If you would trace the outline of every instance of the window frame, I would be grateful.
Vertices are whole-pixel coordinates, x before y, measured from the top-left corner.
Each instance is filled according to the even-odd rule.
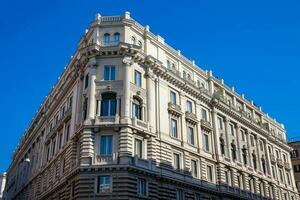
[[[109,175],[99,175],[101,176],[97,176],[97,186],[96,184],[97,188],[96,189],[97,193],[108,193],[112,192],[112,182],[113,184],[112,177]],[[102,183],[104,186],[105,184],[105,188],[106,187],[109,189],[104,189],[102,188],[101,190],[101,183],[101,178],[104,178],[104,181],[105,183]],[[109,180],[109,183],[106,183],[108,180]]]
[[[138,87],[142,87],[142,73],[140,71],[136,70],[134,72],[134,84]]]
[[[99,150],[99,155],[102,156],[112,156],[113,154],[113,149],[114,143],[113,139],[114,139],[112,134],[103,134],[105,135],[100,135]],[[109,145],[107,144],[106,143],[106,148],[104,150],[104,152],[102,152],[102,148],[103,148],[105,147],[102,147],[103,143],[102,145],[102,141],[109,142],[111,142],[110,147],[111,148],[109,151],[108,147],[109,149]],[[109,136],[111,139],[112,140],[108,140]],[[102,139],[104,138],[108,138],[106,140]]]

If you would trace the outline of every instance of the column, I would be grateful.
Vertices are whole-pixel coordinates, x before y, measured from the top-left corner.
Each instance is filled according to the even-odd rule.
[[[258,140],[260,139],[256,134],[255,137],[255,141],[257,156],[257,169],[258,171],[262,171],[261,161],[260,146]]]
[[[127,164],[131,162],[132,153],[133,147],[133,136],[132,129],[130,129],[132,128],[122,127],[120,131],[119,140],[119,150],[120,160],[120,164]]]
[[[250,154],[252,154],[250,146],[251,144],[250,138],[250,134],[248,129],[246,129],[245,134],[246,134],[246,138],[247,142],[246,141],[247,145],[247,151],[248,157],[247,155],[248,161],[247,159],[248,166],[252,166],[251,167],[253,166],[251,157],[252,155]]]
[[[236,146],[237,160],[238,162],[242,162],[241,154],[240,139],[240,128],[241,128],[239,124],[236,124],[235,129],[236,127],[236,138],[237,138],[236,142]]]
[[[230,147],[230,143],[228,133],[229,135],[229,121],[231,121],[227,118],[225,118],[224,122],[225,126],[224,124],[225,130],[225,138],[226,140],[225,145],[226,143],[225,148],[225,156],[229,158],[231,161]],[[227,152],[227,156],[226,154]]]
[[[212,122],[213,130],[215,130],[211,133],[214,134],[214,145],[215,143],[214,147],[217,161],[218,160],[220,160],[219,158],[221,154],[220,145],[220,136],[217,123],[217,112],[215,107],[212,107],[211,115],[212,117]]]
[[[122,106],[124,110],[124,115],[122,116],[123,120],[123,123],[130,123],[130,68],[132,64],[132,62],[131,57],[124,57],[123,61],[122,61],[124,65],[124,73],[123,88],[123,106]]]
[[[272,173],[271,164],[269,152],[267,147],[267,143],[266,140],[263,140],[264,146],[265,155],[266,155],[265,157],[266,159],[267,173],[270,177],[272,177]]]
[[[97,66],[96,64],[92,64],[90,67],[90,85],[89,98],[89,102],[88,107],[89,105],[88,115],[88,119],[91,120],[95,119],[95,110],[96,100],[95,96],[96,88],[95,82],[96,78],[96,70]]]
[[[94,155],[94,134],[91,129],[84,129],[82,133],[81,132],[80,141],[81,145],[80,146],[80,165],[83,166],[88,166],[92,164],[92,159]]]
[[[147,121],[149,122],[149,126],[150,132],[155,132],[155,99],[153,95],[155,94],[153,80],[154,76],[149,66],[146,71],[145,78],[146,76],[147,98]]]

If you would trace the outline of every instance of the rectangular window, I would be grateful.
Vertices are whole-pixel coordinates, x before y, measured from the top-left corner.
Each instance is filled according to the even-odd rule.
[[[212,166],[208,165],[207,168],[207,179],[209,182],[213,182],[213,175]]]
[[[101,116],[115,116],[116,112],[116,103],[117,103],[115,94],[104,94],[106,95],[102,95],[101,110]]]
[[[142,158],[142,151],[143,153],[142,148],[142,141],[138,139],[135,139],[135,154],[138,158]]]
[[[276,179],[276,175],[275,168],[276,167],[272,166],[272,174],[274,179]]]
[[[175,169],[179,170],[180,168],[180,155],[176,153],[174,153],[173,156],[173,165]]]
[[[240,131],[240,133],[242,141],[245,141],[245,132],[242,128]]]
[[[135,70],[134,82],[136,86],[141,87],[142,85],[142,78],[141,73]]]
[[[176,104],[176,93],[172,91],[170,93],[170,101],[172,104]]]
[[[192,111],[192,102],[187,100],[186,105],[186,111],[192,113],[193,109]]]
[[[65,137],[66,141],[67,143],[69,139],[70,125],[71,124],[68,124],[66,128],[66,139]]]
[[[138,179],[138,187],[137,185],[138,192],[137,190],[138,194],[138,195],[143,196],[147,196],[147,183],[145,179]]]
[[[260,140],[259,142],[260,146],[260,150],[263,151],[264,150],[263,146],[263,142]]]
[[[198,177],[197,162],[198,161],[192,160],[191,161],[191,168],[192,176],[194,177]]]
[[[251,146],[254,146],[254,138],[252,134],[250,137]]]
[[[187,140],[188,144],[194,145],[195,144],[194,141],[194,129],[192,127],[188,127],[187,138],[188,142]]]
[[[280,177],[280,181],[283,182],[284,181],[283,177],[283,173],[281,169],[279,169]]]
[[[234,126],[233,124],[229,124],[230,128],[230,132],[232,136],[233,135],[234,137],[235,133]]]
[[[69,99],[69,108],[72,108],[73,100],[73,96],[70,96]]]
[[[52,144],[52,157],[55,153],[56,147],[56,144],[55,139]]]
[[[84,88],[86,89],[88,87],[89,83],[89,74],[86,74],[85,79],[85,84]]]
[[[287,182],[288,185],[291,185],[290,176],[291,175],[287,172],[286,174]]]
[[[225,178],[225,183],[228,184],[229,184],[229,178],[228,171],[226,171],[224,172]]]
[[[178,138],[177,125],[177,120],[175,119],[171,119],[171,136],[177,138]]]
[[[110,66],[106,65],[108,66],[104,66],[104,80],[115,80],[115,76],[116,72],[115,66]]]
[[[223,130],[223,118],[219,117],[218,118],[218,126],[219,130]]]
[[[208,121],[207,112],[206,110],[202,108],[201,111],[202,118],[204,121]]]
[[[98,179],[98,183],[97,192],[99,193],[103,193],[110,192],[111,190],[111,177],[109,176],[99,176]]]
[[[203,136],[203,149],[208,152],[209,152],[209,136],[208,135],[204,133]]]
[[[108,156],[112,155],[112,135],[103,135],[105,136],[101,136],[100,151],[100,155],[104,156]]]
[[[299,154],[298,155],[298,151],[299,150],[295,149],[291,152],[291,158],[297,158]]]
[[[132,103],[132,116],[140,120],[142,120],[142,112],[141,112],[142,110],[140,102],[138,100],[134,99]]]
[[[177,189],[176,192],[176,200],[184,200],[184,194],[183,190],[179,189]]]

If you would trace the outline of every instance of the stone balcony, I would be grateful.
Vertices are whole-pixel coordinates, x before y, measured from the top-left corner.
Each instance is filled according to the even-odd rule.
[[[192,113],[193,112],[186,111],[185,114],[186,121],[192,124],[197,124],[199,122],[197,118],[196,114]]]
[[[135,117],[133,117],[132,120],[132,124],[133,126],[137,126],[147,130],[149,129],[149,123],[138,119]]]
[[[284,165],[285,169],[290,170],[291,170],[291,166],[290,163],[286,162],[284,162]]]
[[[168,105],[168,109],[169,113],[179,117],[180,116],[182,115],[181,106],[176,104],[174,104],[171,102],[169,102]]]
[[[206,130],[208,131],[212,131],[213,129],[211,123],[209,121],[205,120],[202,119],[201,122],[201,127]]]
[[[280,167],[284,167],[284,163],[283,163],[282,159],[278,158],[277,159],[277,165]]]
[[[275,164],[276,163],[276,159],[274,155],[270,155],[270,160],[272,164]]]

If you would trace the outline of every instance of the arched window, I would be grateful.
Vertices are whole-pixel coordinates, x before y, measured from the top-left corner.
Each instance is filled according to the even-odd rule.
[[[111,93],[104,93],[102,94],[101,109],[101,116],[115,116],[116,112],[116,95],[117,94],[109,92]]]
[[[236,145],[233,143],[231,143],[231,147],[232,157],[233,160],[236,160]]]
[[[186,79],[186,73],[187,72],[183,71],[183,78]]]
[[[223,138],[221,136],[220,138],[220,146],[221,154],[224,155],[225,155],[225,142]]]
[[[118,44],[120,41],[120,33],[116,32],[115,34],[114,32],[114,39],[113,37],[114,41],[113,39],[114,43],[114,44]]]
[[[135,97],[133,98],[132,107],[132,117],[134,117],[140,120],[142,120],[142,101],[139,99]]]
[[[109,46],[110,42],[110,34],[109,33],[105,33],[103,37],[103,42],[104,46]]]
[[[132,36],[131,39],[131,43],[135,45],[136,44],[136,40],[134,36]]]
[[[142,42],[140,41],[138,41],[138,46],[142,47]]]

